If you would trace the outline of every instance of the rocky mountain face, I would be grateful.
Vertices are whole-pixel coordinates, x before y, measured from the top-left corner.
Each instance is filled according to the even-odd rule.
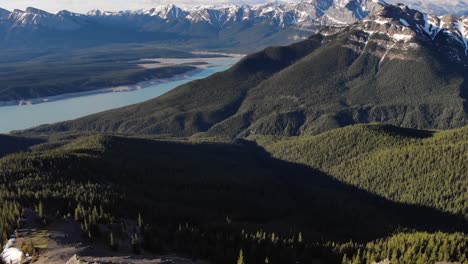
[[[202,135],[240,137],[256,134],[279,135],[304,135],[320,133],[334,128],[357,123],[380,122],[404,127],[430,129],[442,129],[459,127],[468,124],[468,65],[466,19],[453,16],[430,16],[402,5],[391,5],[380,2],[362,22],[343,27],[328,27],[305,41],[286,47],[269,48],[245,58],[228,71],[182,86],[163,96],[144,103],[50,126],[38,127],[34,132],[74,130],[91,130],[151,134],[168,134],[178,136]]]
[[[388,36],[392,41],[388,44],[393,46],[394,50],[415,50],[420,49],[421,44],[418,44],[418,41],[431,45],[433,49],[438,51],[448,59],[467,66],[468,50],[468,17],[458,17],[451,15],[437,16],[424,14],[416,10],[410,9],[406,5],[387,5],[379,11],[372,14],[355,28],[367,33],[370,37],[375,34]],[[400,56],[402,60],[405,57]]]
[[[62,11],[56,14],[52,14],[35,8],[30,7],[23,11],[18,9],[8,14],[3,14],[3,22],[9,26],[12,31],[18,28],[29,28],[33,30],[39,28],[52,29],[64,31],[67,30],[75,30],[81,27],[80,22],[74,19],[80,15],[65,11]]]
[[[161,19],[169,22],[174,21],[180,22],[185,21],[192,23],[207,23],[215,27],[220,28],[228,26],[234,23],[243,23],[247,22],[272,24],[279,28],[283,28],[293,26],[302,26],[319,25],[324,22],[328,24],[347,24],[362,19],[376,6],[378,1],[374,0],[304,0],[298,3],[284,3],[278,2],[255,6],[241,5],[242,6],[234,5],[214,7],[197,7],[192,9],[184,10],[172,4],[158,7],[146,10],[111,12],[103,12],[99,10],[93,10],[86,14],[91,17],[99,17],[102,19],[106,18],[111,21],[119,18],[124,20],[139,17],[153,17],[153,19]]]
[[[0,28],[3,38],[0,42],[2,46],[10,46],[59,45],[91,45],[97,42],[101,43],[106,41],[123,42],[166,40],[204,40],[216,47],[247,46],[246,42],[251,45],[264,46],[290,43],[307,37],[320,26],[327,25],[344,25],[355,22],[364,18],[378,5],[378,0],[305,0],[298,3],[272,3],[254,6],[242,5],[234,5],[214,7],[200,7],[184,10],[174,5],[167,5],[145,10],[110,12],[95,10],[91,11],[86,14],[78,14],[66,11],[62,11],[56,14],[52,14],[33,8],[11,12],[4,10],[0,11]]]
[[[94,10],[84,14],[63,11],[53,14],[34,8],[10,11],[0,9],[0,47],[40,48],[83,47],[112,43],[158,41],[175,43],[179,41],[197,48],[210,49],[227,49],[247,52],[271,45],[284,45],[306,38],[323,26],[345,26],[364,19],[383,4],[383,0],[303,0],[297,3],[286,3],[278,2],[252,6],[247,5],[205,6],[188,9],[183,9],[174,5],[167,5],[143,10],[112,12]],[[439,16],[427,18],[431,27],[452,27],[466,33],[463,23],[464,19],[436,25],[430,21],[443,19]],[[463,15],[467,11],[466,3],[460,2],[451,10]],[[448,16],[443,16],[445,20],[451,20]],[[445,13],[439,10],[436,14]],[[447,6],[439,4],[435,6]]]

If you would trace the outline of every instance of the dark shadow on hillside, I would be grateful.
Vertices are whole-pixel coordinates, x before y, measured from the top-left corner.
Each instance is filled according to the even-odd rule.
[[[468,76],[466,76],[464,81],[461,87],[460,96],[464,101],[464,106],[465,114],[467,114],[468,116]]]
[[[271,158],[269,154],[252,142],[240,140],[233,144],[204,143],[192,144],[112,137],[103,157],[83,163],[78,166],[66,166],[75,169],[74,173],[81,174],[80,169],[84,170],[89,174],[82,181],[109,181],[126,195],[126,199],[116,211],[123,215],[129,214],[128,208],[140,208],[144,211],[153,212],[154,217],[151,221],[168,224],[186,221],[206,227],[221,226],[225,225],[227,216],[241,228],[260,228],[288,233],[292,230],[302,230],[310,238],[321,240],[365,241],[389,235],[397,231],[407,230],[430,231],[468,231],[468,225],[466,219],[429,208],[392,202],[357,188],[337,181],[330,176],[309,167]],[[135,217],[131,209],[129,217]]]
[[[390,134],[404,137],[411,138],[422,139],[432,137],[435,133],[432,131],[416,129],[399,127],[391,125],[382,125],[378,128]]]
[[[303,224],[318,227],[320,233],[327,234],[339,233],[355,240],[365,240],[380,237],[406,229],[412,229],[420,231],[460,231],[464,232],[468,231],[466,219],[426,207],[393,202],[368,192],[338,181],[326,174],[307,166],[288,162],[272,158],[260,147],[251,142],[243,142],[250,148],[264,156],[264,163],[277,173],[282,181],[282,186],[288,189],[297,202],[297,209],[305,213],[299,222]],[[323,221],[319,221],[320,225],[313,224],[317,217],[323,217]],[[307,210],[315,211],[313,214],[306,214]]]
[[[32,146],[45,142],[45,140],[44,139],[34,138],[27,138],[5,135],[0,135],[0,158],[9,154],[13,154],[13,153],[26,151]]]

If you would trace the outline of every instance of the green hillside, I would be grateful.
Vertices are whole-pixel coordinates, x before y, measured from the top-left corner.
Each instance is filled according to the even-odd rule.
[[[425,233],[401,233],[382,239],[370,242],[364,245],[341,245],[341,251],[351,253],[343,257],[342,264],[365,263],[374,263],[386,259],[392,263],[413,264],[437,263],[441,259],[450,259],[453,261],[457,260],[460,263],[465,263],[468,261],[466,251],[468,244],[468,236],[462,233],[446,234],[438,232],[433,234]]]
[[[339,182],[315,169],[271,158],[268,153],[251,142],[241,140],[233,143],[142,138],[105,135],[90,135],[81,137],[73,134],[56,135],[47,143],[35,146],[31,153],[13,154],[0,159],[0,227],[4,240],[16,226],[25,208],[36,208],[45,224],[63,216],[75,219],[81,223],[83,234],[91,240],[105,242],[111,232],[117,241],[122,241],[117,228],[124,219],[137,219],[139,214],[146,225],[140,227],[143,235],[133,246],[142,247],[153,252],[182,252],[197,258],[209,259],[217,263],[234,263],[240,249],[244,249],[248,263],[258,263],[268,257],[271,263],[286,263],[322,261],[322,263],[340,263],[346,253],[352,257],[366,243],[404,230],[426,232],[442,231],[447,233],[448,239],[459,239],[452,232],[466,232],[466,219],[439,212],[430,208],[396,203]],[[439,260],[454,260],[467,259],[462,253],[453,253],[448,259],[443,256]],[[339,245],[347,245],[351,239],[355,242],[343,248]],[[455,248],[441,249],[444,253]]]
[[[231,136],[244,136],[252,134],[277,135],[292,136],[318,134],[335,128],[358,123],[381,122],[398,126],[425,129],[444,129],[460,127],[467,124],[467,115],[463,93],[466,89],[466,70],[459,65],[446,63],[443,58],[434,53],[431,48],[423,45],[418,51],[399,51],[394,48],[396,58],[381,64],[381,57],[377,56],[382,50],[381,44],[387,37],[376,34],[368,38],[366,46],[362,46],[365,38],[361,31],[346,30],[335,36],[325,38],[322,46],[301,60],[261,83],[249,92],[236,115],[213,127],[207,133],[218,134],[228,130]],[[242,118],[243,124],[238,124]]]
[[[427,34],[428,19],[423,14],[400,5],[396,6],[382,4],[382,9],[366,19],[345,27],[330,27],[304,41],[286,47],[272,47],[245,57],[230,69],[180,86],[161,96],[145,102],[72,120],[16,132],[18,137],[5,136],[6,150],[0,153],[0,181],[0,244],[22,224],[22,218],[34,209],[45,229],[59,219],[65,219],[80,228],[86,244],[126,253],[175,254],[222,264],[468,264],[468,71],[467,56],[455,35],[459,33],[454,23],[435,37]],[[244,32],[241,45],[250,47],[258,39],[257,32],[234,27],[218,37],[230,39],[229,32]],[[117,75],[129,79],[118,69],[99,67],[113,78]],[[121,54],[125,58],[144,54],[146,49]],[[22,74],[5,74],[20,81]],[[263,39],[269,41],[281,35],[275,34]],[[232,38],[232,47],[240,45]],[[102,66],[106,66],[109,58],[104,58]],[[32,138],[39,135],[42,141]]]
[[[254,138],[270,152],[276,158],[308,165],[331,175],[342,182],[358,187],[393,201],[415,204],[432,207],[447,212],[461,215],[468,219],[468,127],[455,130],[436,132],[412,130],[383,125],[356,125],[330,131],[317,136],[309,136],[290,138],[283,140],[276,138],[258,137]]]
[[[137,105],[94,115],[76,120],[33,129],[33,133],[52,131],[86,130],[146,134],[166,134],[176,136],[189,136],[202,132],[209,136],[242,137],[255,134],[292,136],[317,134],[336,128],[352,124],[378,122],[404,127],[423,129],[446,129],[457,128],[468,124],[468,114],[466,106],[468,86],[466,68],[461,64],[449,61],[438,52],[436,48],[422,39],[416,38],[411,43],[393,42],[386,35],[378,34],[369,35],[352,26],[335,35],[316,35],[305,41],[286,47],[269,48],[247,57],[229,70],[182,86],[163,96]],[[393,58],[387,61],[383,54],[389,54]],[[395,47],[390,50],[383,48],[391,44]],[[412,50],[411,45],[419,47]]]
[[[246,96],[248,91],[269,77],[305,56],[319,46],[322,39],[322,36],[315,36],[310,39],[287,47],[278,47],[268,48],[261,52],[246,57],[230,69],[222,73],[215,74],[205,79],[192,82],[181,86],[164,95],[144,103],[92,115],[70,122],[63,122],[53,125],[39,127],[33,131],[38,132],[76,130],[85,130],[142,134],[167,134],[177,136],[184,136],[206,131],[214,125],[235,114]]]

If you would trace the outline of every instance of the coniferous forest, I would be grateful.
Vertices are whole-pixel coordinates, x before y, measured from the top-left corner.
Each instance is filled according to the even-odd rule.
[[[6,1],[0,5],[0,67],[0,264],[425,264],[468,264],[468,21],[466,0],[401,0],[289,0],[135,0],[56,1],[48,0]],[[228,3],[230,5],[200,6],[206,3]],[[181,1],[195,8],[176,7]],[[84,7],[94,6],[93,11],[80,13]],[[130,6],[142,9],[117,11]],[[25,8],[25,2],[39,6]],[[172,4],[155,6],[158,1]]]
[[[117,252],[129,246],[136,255],[143,251],[158,254],[177,252],[195,259],[202,259],[217,263],[369,263],[389,260],[393,263],[432,263],[444,261],[466,263],[468,242],[466,192],[468,183],[466,179],[467,147],[466,129],[437,132],[404,129],[376,124],[353,126],[335,130],[316,136],[292,138],[257,136],[248,140],[220,141],[201,139],[172,139],[96,134],[80,135],[71,133],[55,134],[31,147],[31,151],[7,155],[0,160],[0,189],[1,211],[0,225],[3,242],[20,224],[25,210],[34,209],[44,224],[63,217],[77,221],[86,240],[104,243]]]

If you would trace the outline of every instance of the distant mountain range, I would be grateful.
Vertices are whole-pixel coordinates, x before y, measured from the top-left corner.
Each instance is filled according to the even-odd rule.
[[[216,7],[201,7],[185,10],[173,5],[160,6],[152,9],[132,11],[109,12],[94,10],[84,14],[80,14],[64,11],[53,14],[31,7],[24,10],[15,10],[11,12],[0,8],[0,47],[26,47],[30,48],[53,47],[77,47],[108,43],[123,42],[162,41],[169,42],[180,41],[192,43],[197,46],[205,48],[242,48],[246,50],[251,50],[270,45],[284,44],[289,43],[308,37],[322,25],[343,25],[355,22],[364,18],[377,6],[377,0],[305,0],[298,3],[272,3],[254,6],[242,5],[235,5]]]
[[[8,11],[0,8],[0,47],[53,48],[84,47],[108,43],[157,41],[165,43],[178,43],[204,49],[227,49],[247,52],[271,45],[285,45],[307,37],[322,26],[339,25],[347,25],[363,19],[378,6],[380,0],[304,0],[298,3],[287,3],[279,2],[253,6],[245,5],[232,5],[183,9],[172,4],[143,10],[112,12],[94,10],[82,15],[64,10],[54,14],[30,7],[25,10]],[[445,4],[435,4],[410,1],[414,6],[438,15],[453,11],[457,15],[466,15],[468,8],[464,2]]]
[[[285,47],[273,47],[246,57],[228,71],[180,87],[160,97],[141,104],[105,112],[76,120],[38,128],[33,132],[84,130],[150,134],[167,134],[177,136],[199,135],[241,137],[258,134],[286,136],[316,134],[338,127],[359,123],[381,122],[404,127],[431,129],[443,129],[459,127],[468,124],[468,19],[449,15],[440,17],[427,15],[403,5],[391,5],[381,2],[373,7],[374,11],[361,21],[345,27],[327,27],[307,40]]]

